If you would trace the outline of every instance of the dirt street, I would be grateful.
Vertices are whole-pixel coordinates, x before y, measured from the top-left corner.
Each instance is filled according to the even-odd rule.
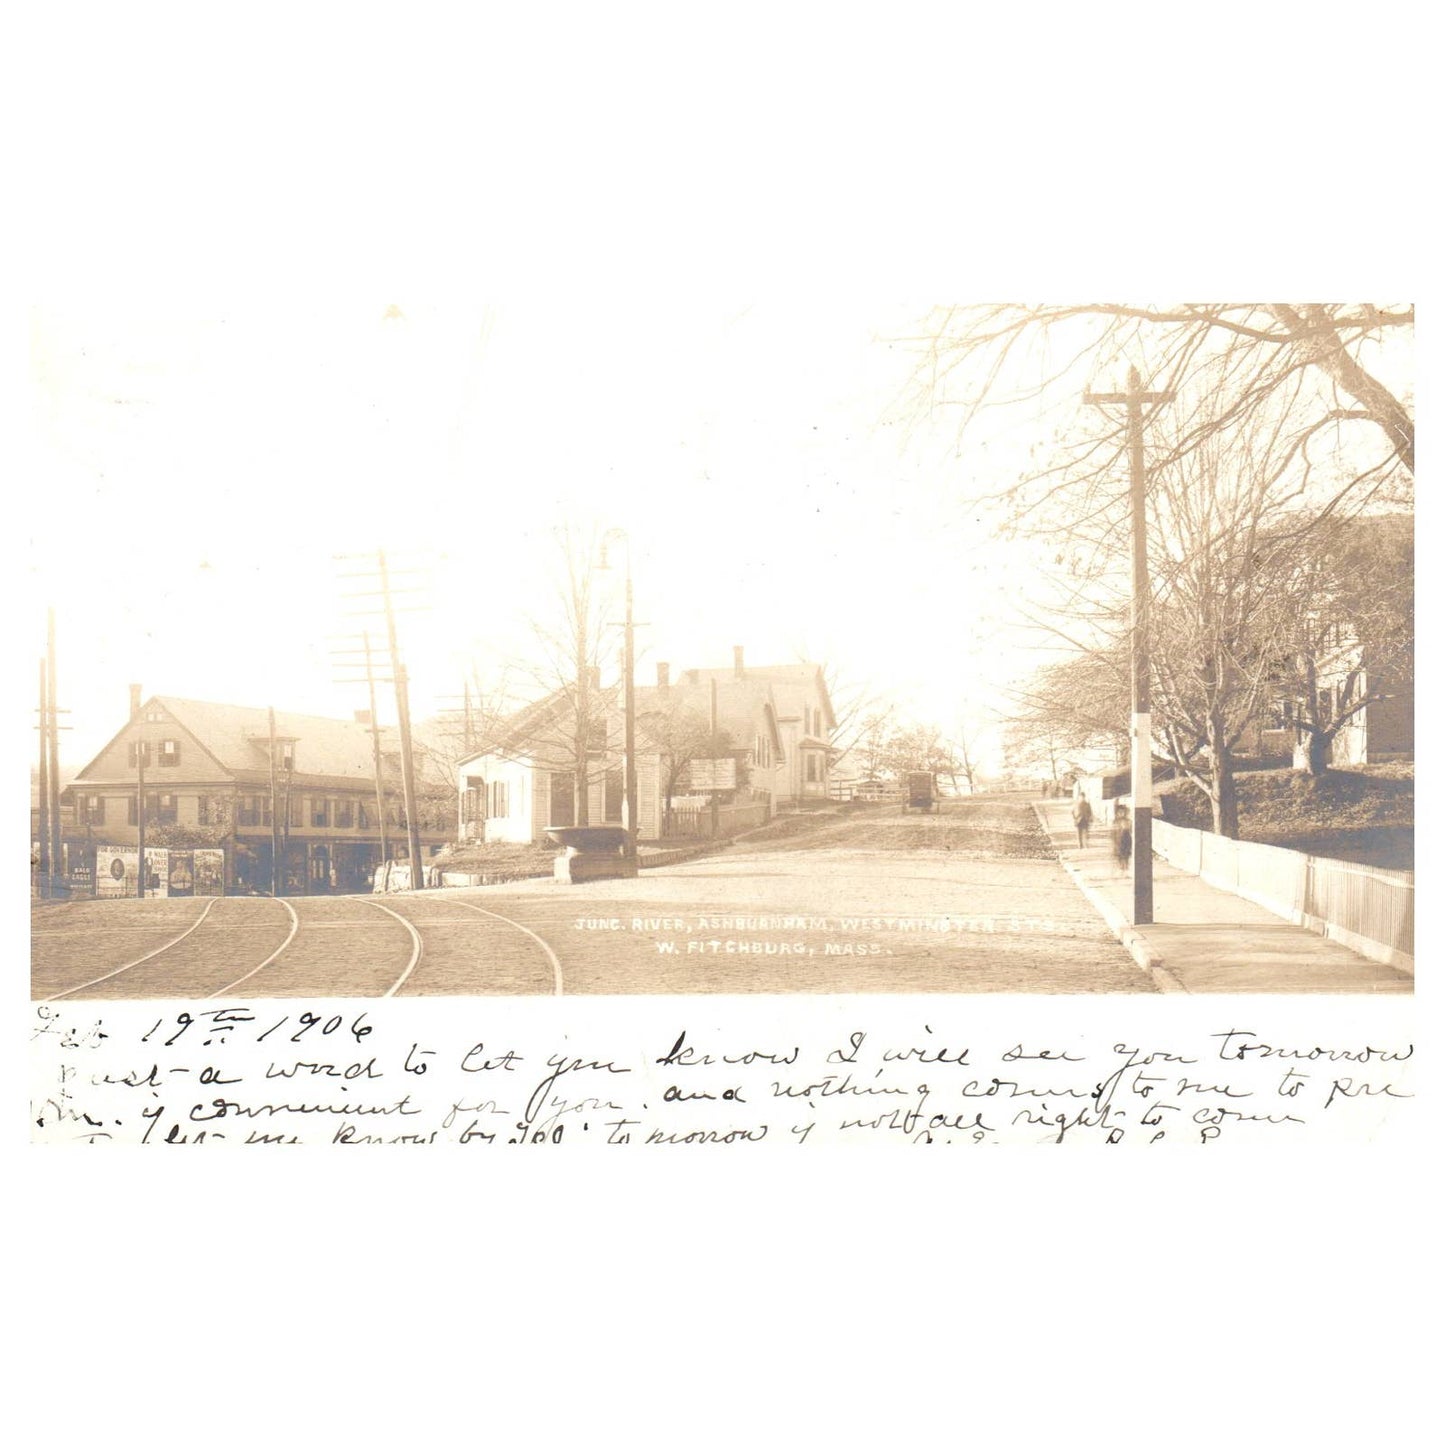
[[[34,997],[249,997],[582,993],[603,994],[965,992],[1149,992],[1152,987],[1060,869],[1025,797],[949,800],[938,814],[903,813],[895,803],[785,818],[711,855],[642,872],[638,878],[567,886],[549,880],[381,897],[76,902],[36,910],[31,983]]]

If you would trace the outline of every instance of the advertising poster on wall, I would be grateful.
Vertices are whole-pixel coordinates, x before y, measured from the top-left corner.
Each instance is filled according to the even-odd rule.
[[[144,853],[145,879],[145,897],[163,898],[168,896],[169,867],[170,850],[163,848],[147,848]]]
[[[224,849],[197,849],[193,850],[194,894],[198,896],[220,896],[224,891]]]
[[[97,898],[136,897],[138,855],[137,848],[102,845],[96,849],[95,890]]]
[[[193,849],[171,849],[169,853],[166,872],[168,897],[190,897],[195,893]]]

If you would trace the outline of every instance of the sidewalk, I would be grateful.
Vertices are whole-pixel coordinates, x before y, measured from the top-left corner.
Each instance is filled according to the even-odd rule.
[[[1041,825],[1057,850],[1061,864],[1127,950],[1163,991],[1201,993],[1412,993],[1414,979],[1404,971],[1372,961],[1308,929],[1283,920],[1262,907],[1214,887],[1156,857],[1154,861],[1154,924],[1133,926],[1130,872],[1118,868],[1112,853],[1112,836],[1107,826],[1094,826],[1089,845],[1080,850],[1070,814],[1070,799],[1034,802]]]

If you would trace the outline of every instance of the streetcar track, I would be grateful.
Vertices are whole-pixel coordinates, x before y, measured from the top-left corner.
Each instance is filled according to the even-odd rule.
[[[563,993],[562,971],[559,959],[549,944],[531,929],[513,919],[486,909],[464,899],[444,898],[439,901],[458,905],[507,924],[525,934],[540,946],[548,958],[553,971],[554,983],[553,995],[560,997]],[[413,896],[420,897],[435,897],[435,894],[422,893]]]
[[[273,901],[280,903],[291,916],[291,926],[286,938],[274,951],[247,973],[209,994],[206,998],[215,998],[221,996],[248,980],[279,957],[295,938],[300,926],[300,921],[295,909],[283,898],[273,896]]]
[[[190,926],[179,935],[163,945],[134,960],[97,977],[52,995],[40,1002],[54,1002],[104,982],[154,958],[174,947],[196,930],[205,919],[219,898],[213,897]]]
[[[414,970],[422,955],[423,943],[420,934],[410,921],[392,909],[371,899],[362,899],[366,902],[401,922],[411,935],[413,942],[413,949],[411,957],[405,969],[392,985],[382,996],[387,997],[394,996]]]

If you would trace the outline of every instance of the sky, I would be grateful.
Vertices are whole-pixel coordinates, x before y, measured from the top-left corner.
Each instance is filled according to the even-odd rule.
[[[105,307],[31,312],[31,378],[41,490],[56,503],[37,509],[29,543],[27,631],[39,656],[46,606],[56,609],[61,705],[71,709],[62,762],[82,765],[124,721],[127,689],[341,716],[365,705],[364,691],[332,655],[367,625],[355,558],[385,548],[413,607],[399,619],[416,717],[456,704],[471,669],[489,686],[525,671],[559,574],[558,527],[625,531],[631,546],[641,683],[665,660],[675,669],[729,664],[735,645],[757,666],[806,659],[827,665],[850,696],[861,691],[949,734],[988,727],[1004,687],[1034,665],[1004,629],[1027,575],[967,498],[1023,463],[1009,437],[960,453],[951,416],[929,415],[908,399],[923,306],[710,305],[667,296],[583,305],[550,299],[447,309],[374,294],[324,308],[130,314]],[[598,575],[617,601],[620,571]]]

